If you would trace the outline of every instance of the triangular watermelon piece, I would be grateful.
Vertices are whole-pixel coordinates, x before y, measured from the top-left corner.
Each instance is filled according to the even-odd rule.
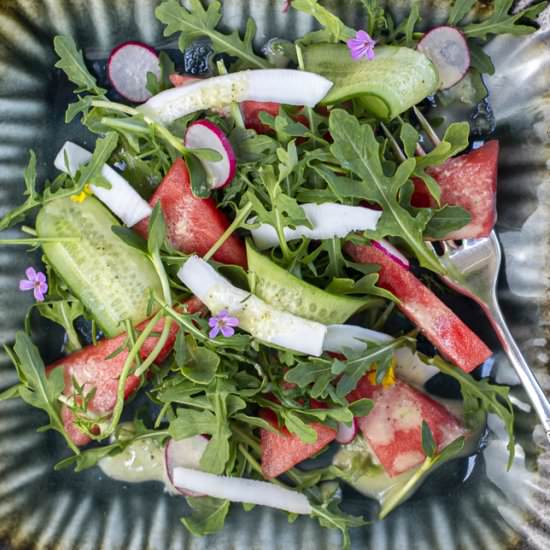
[[[73,383],[73,379],[82,387],[85,395],[89,394],[93,389],[94,394],[88,405],[87,409],[90,415],[107,416],[111,413],[115,405],[118,388],[119,378],[129,353],[127,347],[114,354],[125,345],[126,333],[113,338],[100,340],[96,345],[90,345],[48,366],[48,372],[60,366],[64,367],[64,377],[65,383],[64,394],[69,397],[75,396],[75,389]],[[90,442],[89,437],[80,431],[76,425],[73,411],[64,405],[62,411],[62,418],[67,432],[76,445],[84,445]],[[174,322],[171,326],[168,339],[155,361],[160,364],[167,357],[173,347],[178,329],[178,325]],[[140,351],[140,355],[143,361],[152,352],[158,341],[158,336],[152,336],[146,340]],[[132,374],[127,377],[125,389],[125,399],[132,395],[138,388],[140,384],[140,379]],[[199,311],[202,306],[201,302],[195,298],[191,298],[184,304],[189,314]],[[158,335],[163,330],[164,320],[160,320],[152,331]],[[138,325],[137,330],[143,330],[148,322]]]
[[[422,445],[422,422],[425,421],[429,426],[439,451],[465,433],[464,427],[444,406],[419,391],[400,381],[386,388],[369,383],[368,375],[362,378],[356,389],[347,398],[351,401],[365,397],[374,400],[374,407],[368,415],[359,419],[359,426],[363,434],[380,463],[391,477],[398,475],[422,463],[425,457]]]
[[[355,262],[368,263],[380,265],[378,285],[394,294],[400,301],[398,307],[422,332],[432,343],[442,355],[468,373],[491,356],[492,352],[472,330],[428,288],[407,269],[379,249],[369,245],[356,245],[348,243],[345,249]]]
[[[441,190],[441,205],[451,205],[460,206],[467,210],[472,216],[471,222],[462,228],[448,234],[445,239],[455,239],[478,238],[489,236],[496,222],[496,197],[499,145],[498,141],[489,141],[481,147],[465,154],[448,160],[440,166],[432,167],[426,171],[439,183]],[[413,205],[419,207],[436,207],[435,202],[429,194],[423,182],[414,177],[415,191],[412,200]]]
[[[154,193],[149,202],[153,206],[160,201],[167,228],[168,239],[175,248],[187,254],[195,253],[201,256],[207,253],[229,226],[229,221],[223,212],[217,208],[216,202],[211,198],[204,199],[195,197],[192,192],[188,170],[184,160],[179,157],[174,163],[167,174]],[[239,265],[246,268],[246,252],[242,241],[235,235],[231,235],[218,251],[214,255],[214,259],[222,263]],[[148,230],[148,219],[144,219],[133,227],[142,237],[147,238]]]
[[[277,477],[299,463],[313,456],[336,438],[336,430],[319,423],[313,423],[309,425],[317,431],[317,441],[313,443],[305,443],[296,435],[292,434],[285,428],[280,428],[275,414],[270,409],[263,409],[259,415],[280,431],[276,433],[261,428],[261,462],[263,475],[269,479]]]

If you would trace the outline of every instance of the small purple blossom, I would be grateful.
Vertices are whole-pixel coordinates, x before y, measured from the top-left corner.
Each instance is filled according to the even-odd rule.
[[[228,311],[225,309],[209,319],[209,325],[211,329],[209,333],[209,338],[216,338],[220,332],[225,337],[229,337],[233,336],[235,332],[234,327],[239,326],[239,319],[235,317],[230,316]]]
[[[47,279],[43,272],[38,272],[32,267],[28,267],[25,272],[27,279],[20,280],[19,285],[19,289],[22,291],[28,291],[33,290],[35,299],[38,301],[44,301],[44,296],[48,289]]]
[[[365,30],[359,30],[354,38],[350,38],[347,42],[348,47],[350,51],[352,59],[358,60],[366,57],[369,60],[373,60],[375,56],[374,48],[376,41],[370,37],[370,36]]]

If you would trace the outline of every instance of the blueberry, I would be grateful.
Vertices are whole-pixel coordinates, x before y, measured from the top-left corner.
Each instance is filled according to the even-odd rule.
[[[199,75],[207,73],[210,71],[210,61],[213,51],[208,41],[198,40],[193,43],[185,50],[184,57],[184,63],[185,73],[195,75]]]

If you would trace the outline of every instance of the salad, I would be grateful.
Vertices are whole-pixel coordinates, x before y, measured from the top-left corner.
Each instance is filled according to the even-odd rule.
[[[188,501],[182,523],[193,534],[206,535],[222,528],[231,505],[268,506],[287,512],[291,521],[302,514],[342,533],[344,549],[350,546],[349,530],[384,518],[416,491],[430,473],[447,462],[477,453],[484,442],[488,414],[500,419],[509,437],[510,465],[514,455],[514,409],[507,388],[481,376],[493,355],[486,343],[447,302],[452,293],[439,278],[447,273],[438,256],[438,242],[487,237],[496,223],[498,144],[479,123],[479,112],[491,112],[482,76],[495,70],[482,45],[498,33],[531,33],[544,2],[510,15],[512,0],[495,0],[493,8],[478,14],[471,0],[455,2],[446,25],[422,29],[418,2],[412,2],[409,17],[399,23],[374,0],[362,0],[365,28],[353,30],[316,0],[294,0],[283,7],[307,13],[320,27],[292,42],[272,38],[260,54],[254,48],[255,24],[249,19],[245,34],[220,32],[221,3],[192,0],[188,9],[177,0],[164,0],[155,11],[168,36],[177,35],[183,57],[136,42],[126,42],[111,51],[104,74],[93,74],[72,37],[55,37],[56,66],[75,87],[75,101],[66,108],[66,123],[76,120],[97,137],[93,151],[69,140],[59,144],[55,179],[38,183],[35,152],[30,152],[22,204],[0,220],[0,231],[19,224],[24,236],[0,242],[42,250],[42,264],[30,264],[18,286],[35,297],[23,328],[7,348],[20,382],[0,394],[0,399],[19,398],[48,414],[47,428],[66,441],[67,453],[54,467],[81,470],[95,467],[123,482],[159,480],[169,492]],[[32,338],[31,320],[39,316],[65,329],[63,356],[46,366]],[[379,504],[359,516],[350,514],[342,494],[351,488]],[[449,124],[440,109],[459,103],[476,116]]]

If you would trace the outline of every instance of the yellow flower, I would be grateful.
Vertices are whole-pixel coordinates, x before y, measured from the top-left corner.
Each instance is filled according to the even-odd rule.
[[[80,203],[81,203],[93,194],[91,189],[89,185],[87,184],[86,184],[81,192],[78,194],[71,195],[70,198],[73,202]]]
[[[382,381],[382,386],[385,388],[395,384],[396,380],[395,371],[395,367],[396,363],[394,358],[392,358],[390,367],[387,370]],[[368,379],[371,384],[376,385],[376,363],[373,367],[368,374]]]

